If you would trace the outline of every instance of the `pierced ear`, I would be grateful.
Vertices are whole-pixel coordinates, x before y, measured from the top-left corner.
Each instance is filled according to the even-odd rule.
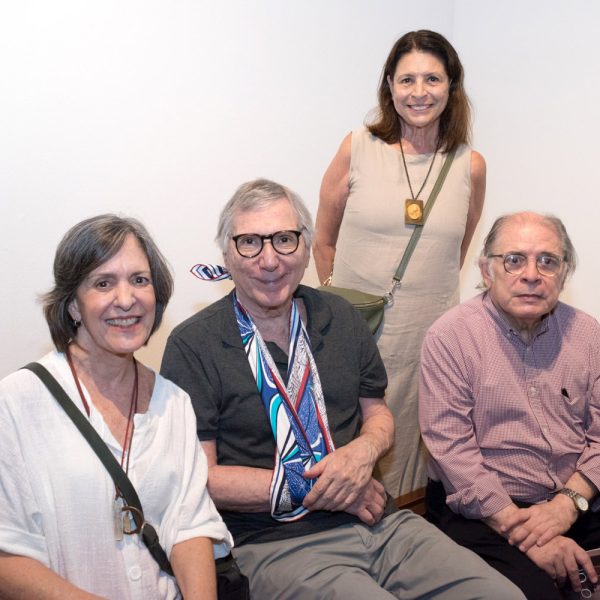
[[[78,308],[77,300],[75,299],[74,299],[69,303],[68,308],[68,312],[70,316],[74,322],[80,322],[81,320],[81,314]]]

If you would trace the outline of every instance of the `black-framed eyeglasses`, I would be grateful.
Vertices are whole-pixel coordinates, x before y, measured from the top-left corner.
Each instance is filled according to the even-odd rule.
[[[535,258],[535,262],[537,270],[540,275],[551,277],[556,276],[560,271],[565,258],[548,253],[544,253],[539,255]],[[508,274],[519,275],[525,270],[529,260],[528,256],[518,253],[507,253],[503,254],[490,254],[487,258],[502,258],[504,269]]]
[[[236,235],[231,238],[234,242],[238,252],[242,257],[251,258],[258,256],[262,251],[265,241],[270,241],[274,250],[281,255],[288,255],[294,253],[298,248],[302,231],[292,230],[285,230],[266,235],[262,235],[254,233],[248,233]]]

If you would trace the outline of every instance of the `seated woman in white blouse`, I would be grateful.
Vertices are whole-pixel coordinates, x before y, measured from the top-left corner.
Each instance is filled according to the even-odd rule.
[[[134,354],[158,327],[172,291],[173,281],[164,259],[143,226],[136,220],[103,214],[75,225],[64,237],[57,250],[54,265],[55,286],[44,298],[44,311],[56,349],[40,360],[87,418],[127,472],[141,500],[146,520],[154,526],[173,568],[174,578],[161,570],[136,532],[128,536],[127,510],[125,524],[114,516],[121,513],[123,500],[112,479],[88,443],[38,377],[28,370],[19,370],[0,381],[0,596],[11,598],[97,598],[126,599],[216,598],[214,557],[226,556],[233,541],[206,491],[207,462],[196,436],[195,416],[187,393],[135,360]]]

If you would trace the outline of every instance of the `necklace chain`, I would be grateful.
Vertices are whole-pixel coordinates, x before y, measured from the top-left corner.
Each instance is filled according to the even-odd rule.
[[[418,192],[416,196],[413,191],[408,170],[402,145],[402,137],[399,142],[403,164],[408,184],[411,195],[413,201],[417,200],[424,188],[427,182],[433,166],[437,154],[438,146],[436,145],[430,165],[422,185]]]
[[[137,411],[138,403],[138,365],[135,357],[133,357],[134,369],[134,380],[130,403],[127,423],[122,451],[120,463],[126,474],[128,469],[134,430],[134,416]],[[79,394],[88,417],[90,417],[90,408],[83,392],[69,349],[67,347],[66,356],[70,368]],[[116,490],[117,497],[120,494]]]

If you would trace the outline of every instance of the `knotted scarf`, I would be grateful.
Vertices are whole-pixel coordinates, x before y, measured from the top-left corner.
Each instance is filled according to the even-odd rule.
[[[228,270],[222,266],[214,264],[205,264],[201,263],[193,266],[190,270],[190,272],[200,279],[207,281],[218,281],[232,278]]]
[[[302,504],[304,498],[312,488],[317,479],[304,479],[304,473],[335,448],[329,430],[321,384],[310,347],[310,341],[296,305],[296,300],[292,300],[288,357],[288,382],[286,386],[265,343],[251,317],[233,294],[234,309],[246,353],[273,433],[277,448],[274,470],[270,488],[271,514],[278,521],[292,521],[302,518],[308,511]]]

